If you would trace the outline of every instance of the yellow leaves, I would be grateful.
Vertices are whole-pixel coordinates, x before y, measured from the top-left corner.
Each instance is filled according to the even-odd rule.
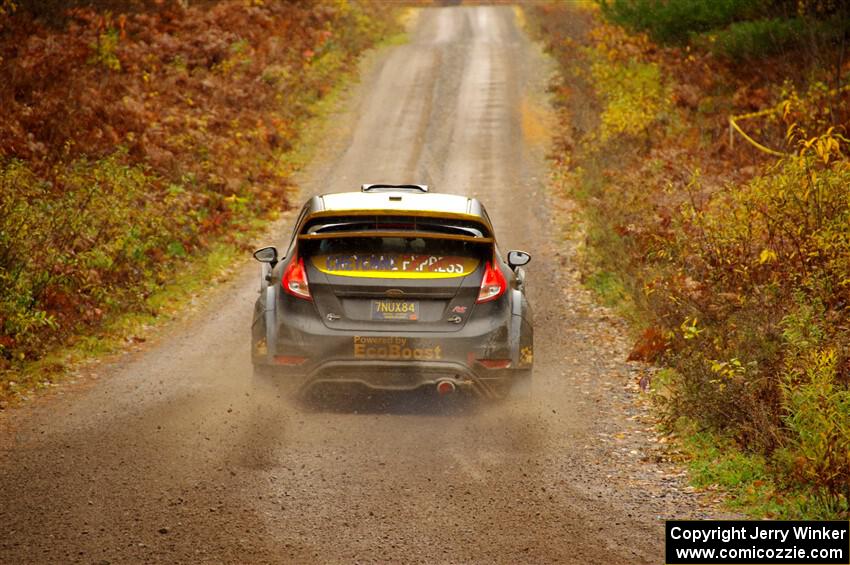
[[[786,411],[785,422],[792,434],[789,447],[795,456],[797,478],[828,491],[833,495],[843,492],[850,478],[850,409],[850,392],[837,385],[838,381],[837,368],[838,357],[832,348],[812,350],[798,358],[796,367],[791,366],[785,375],[782,402]]]
[[[781,94],[786,98],[774,107],[750,113],[729,117],[731,136],[735,130],[753,146],[766,153],[785,157],[785,152],[773,150],[747,135],[738,124],[739,121],[765,117],[770,121],[774,121],[781,115],[783,121],[788,124],[785,135],[785,142],[789,145],[799,144],[801,158],[811,155],[826,165],[845,158],[841,145],[850,141],[835,132],[834,126],[827,129],[828,125],[836,120],[831,106],[842,93],[850,90],[850,85],[836,89],[829,90],[824,83],[814,82],[810,86],[804,98],[800,97],[793,85],[786,84]],[[807,138],[808,127],[813,131],[826,131],[821,135]],[[801,165],[805,164],[805,160],[801,160]]]
[[[761,251],[759,258],[759,264],[773,263],[777,260],[777,256],[776,252],[770,249],[765,249]]]
[[[785,135],[786,142],[791,142],[797,135],[798,129],[798,125],[795,121],[788,126],[786,133],[786,137]],[[787,108],[790,103],[786,102],[786,111],[785,116],[787,119]]]
[[[705,330],[697,327],[698,320],[695,316],[694,318],[686,317],[680,326],[680,331],[681,329],[683,339],[688,340],[696,339]]]
[[[89,46],[92,51],[92,54],[87,61],[90,64],[97,65],[101,65],[111,70],[116,72],[121,70],[121,63],[117,56],[116,51],[120,38],[119,31],[110,27],[105,31],[100,33],[96,41]]]
[[[837,137],[833,137],[830,133],[828,137],[820,142],[822,149],[822,153],[828,158],[832,154],[841,155],[841,151],[839,142]],[[830,132],[831,130],[834,128],[830,128]]]
[[[725,390],[728,381],[738,379],[742,379],[746,376],[747,368],[738,358],[733,358],[729,361],[720,361],[712,360],[710,367],[712,372],[716,374],[720,378],[709,380],[714,384],[716,384],[720,390]]]
[[[812,146],[817,140],[817,138],[813,138],[806,140],[802,140],[801,143],[803,150],[809,150]]]
[[[847,138],[835,132],[834,127],[830,127],[824,134],[806,139],[800,140],[800,156],[803,157],[814,154],[824,165],[828,165],[832,162],[843,159],[845,157],[842,146],[850,142]]]
[[[644,62],[644,55],[649,49],[651,44],[646,34],[629,34],[621,26],[601,24],[594,27],[589,34],[591,46],[581,50],[590,62],[590,79],[604,106],[601,117],[600,141],[604,142],[619,135],[640,135],[658,119],[665,106],[669,102],[659,65],[652,62]]]
[[[597,90],[604,97],[605,105],[602,115],[601,141],[605,141],[621,134],[630,135],[638,135],[647,129],[658,117],[665,103],[664,89],[660,71],[657,65],[631,61],[624,63],[617,61],[617,55],[612,51],[601,48],[590,51],[594,61],[591,67],[591,74]]]
[[[8,15],[15,13],[18,7],[14,0],[0,0],[0,16]]]

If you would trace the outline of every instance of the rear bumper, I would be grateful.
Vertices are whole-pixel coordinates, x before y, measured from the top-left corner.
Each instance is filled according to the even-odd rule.
[[[438,383],[445,381],[451,382],[456,389],[487,398],[503,397],[517,371],[499,370],[474,371],[464,364],[453,362],[427,362],[411,363],[380,361],[329,361],[320,364],[308,374],[302,377],[296,377],[298,390],[303,393],[322,386],[354,385],[374,390],[399,391],[408,391],[421,388],[436,387]]]
[[[357,386],[373,390],[404,391],[437,386],[442,381],[450,381],[456,389],[487,398],[498,398],[504,396],[516,376],[528,367],[518,366],[511,361],[507,338],[504,332],[495,332],[489,339],[461,338],[437,338],[433,336],[327,336],[309,346],[305,344],[278,344],[275,350],[286,354],[255,356],[255,364],[264,366],[267,374],[304,394],[312,389],[340,385]],[[503,368],[487,368],[476,360],[481,359],[501,359],[510,364]]]
[[[256,316],[253,331],[253,362],[271,376],[303,391],[324,385],[345,384],[380,390],[410,390],[435,385],[448,379],[456,388],[487,397],[502,396],[516,376],[527,373],[531,366],[530,329],[520,316],[512,314],[505,304],[491,304],[489,313],[483,310],[470,317],[463,326],[452,332],[428,331],[411,331],[409,327],[399,326],[397,331],[358,331],[328,328],[317,316],[310,303],[293,304],[286,312],[274,312],[272,317]],[[489,360],[486,366],[479,360]],[[527,331],[520,331],[523,324]]]

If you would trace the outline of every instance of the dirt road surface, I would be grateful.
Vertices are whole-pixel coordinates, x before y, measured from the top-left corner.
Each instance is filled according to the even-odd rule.
[[[663,517],[706,517],[708,510],[666,466],[653,462],[653,437],[634,402],[634,376],[623,362],[628,349],[621,324],[591,302],[576,281],[568,244],[559,243],[565,209],[545,192],[546,88],[549,63],[523,33],[513,10],[505,7],[453,7],[421,11],[409,43],[373,55],[301,180],[303,195],[356,189],[363,182],[428,182],[438,191],[474,194],[487,204],[503,249],[519,248],[531,251],[530,294],[536,313],[535,395],[530,402],[482,403],[432,400],[417,394],[353,400],[342,406],[303,406],[254,389],[249,358],[249,329],[257,285],[257,265],[247,260],[230,282],[213,292],[206,305],[165,330],[162,336],[53,394],[6,413],[0,418],[0,563],[426,562],[431,563],[662,563]],[[290,226],[281,225],[271,244],[286,240]]]

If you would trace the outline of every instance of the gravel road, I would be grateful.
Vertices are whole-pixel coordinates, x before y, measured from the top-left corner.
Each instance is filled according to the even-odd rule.
[[[304,406],[252,388],[248,330],[257,287],[257,265],[247,260],[197,308],[133,351],[82,372],[77,381],[0,416],[0,563],[266,563],[422,562],[427,563],[662,563],[663,517],[713,517],[710,502],[684,488],[680,474],[656,458],[657,446],[634,386],[635,369],[624,362],[629,347],[620,321],[592,303],[578,283],[564,232],[570,222],[570,204],[546,192],[546,85],[550,64],[522,32],[513,9],[505,7],[453,7],[421,10],[408,44],[385,49],[366,60],[360,84],[348,95],[299,181],[303,198],[312,193],[356,190],[361,182],[427,182],[438,191],[476,194],[489,208],[503,252],[514,247],[531,251],[530,293],[536,316],[535,395],[529,402],[484,403],[410,395],[354,399],[334,406]],[[268,242],[282,243],[292,226],[282,221]]]

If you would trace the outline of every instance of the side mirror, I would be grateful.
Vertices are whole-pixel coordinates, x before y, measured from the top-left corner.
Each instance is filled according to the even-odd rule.
[[[518,267],[523,266],[529,263],[532,257],[527,253],[523,251],[517,250],[513,250],[508,252],[507,260],[509,265],[512,269],[516,269]]]
[[[276,248],[272,246],[268,247],[265,247],[258,250],[253,253],[253,256],[257,261],[270,264],[273,267],[278,261],[278,253]]]

